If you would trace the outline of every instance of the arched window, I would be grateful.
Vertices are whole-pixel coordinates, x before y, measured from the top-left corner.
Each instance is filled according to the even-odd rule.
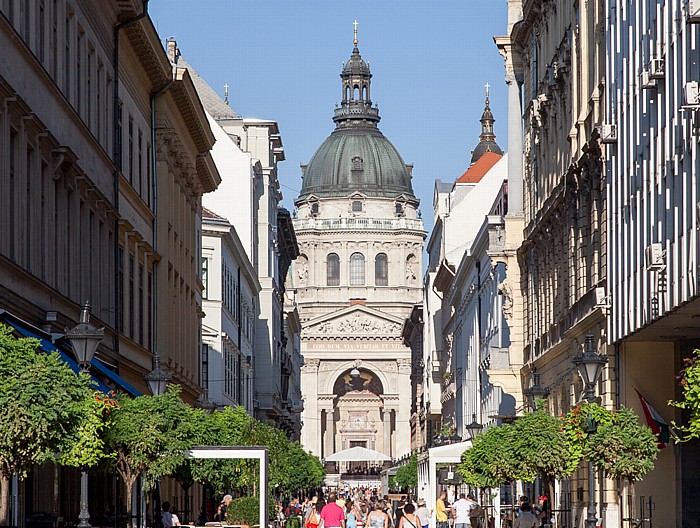
[[[353,253],[350,258],[350,285],[365,285],[365,259],[363,254],[359,253]]]
[[[380,286],[388,286],[388,259],[386,253],[381,253],[376,256],[375,261],[375,285]]]
[[[358,85],[355,85],[353,88],[353,100],[359,100],[360,98],[360,89]]]
[[[327,258],[327,286],[338,286],[340,282],[340,263],[339,256],[334,253],[330,253]]]
[[[363,100],[367,101],[368,99],[368,95],[367,91],[368,91],[367,85],[364,85],[363,87],[363,91],[362,96]]]

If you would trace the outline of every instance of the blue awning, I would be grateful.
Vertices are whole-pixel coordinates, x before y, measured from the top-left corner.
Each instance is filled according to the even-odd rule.
[[[91,363],[94,368],[130,395],[136,397],[143,394],[135,388],[114,371],[109,368],[98,359],[94,357]]]
[[[69,355],[58,347],[52,342],[36,333],[37,329],[30,329],[31,325],[12,315],[4,310],[0,310],[0,317],[2,321],[10,325],[19,333],[25,337],[33,338],[40,342],[39,348],[43,351],[48,354],[56,351],[60,356],[62,361],[65,363],[76,373],[80,372],[80,368],[76,361]],[[91,362],[93,367],[116,385],[129,394],[133,396],[140,396],[141,393],[115,372],[110,369],[97,358],[93,358]],[[92,378],[96,389],[104,393],[109,393],[112,389],[98,379],[93,374]]]

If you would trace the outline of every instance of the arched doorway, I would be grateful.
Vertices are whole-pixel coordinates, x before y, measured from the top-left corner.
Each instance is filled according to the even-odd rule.
[[[385,409],[384,396],[385,389],[378,375],[369,369],[355,366],[344,371],[337,377],[333,386],[334,404],[333,413],[336,426],[334,433],[335,452],[354,447],[363,447],[381,452],[392,457],[391,431],[385,431],[386,427],[392,428],[391,420],[392,412]],[[343,475],[367,476],[378,475],[382,464],[363,462],[340,462],[336,470]]]

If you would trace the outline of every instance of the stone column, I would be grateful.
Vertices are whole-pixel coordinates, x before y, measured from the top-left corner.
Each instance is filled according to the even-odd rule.
[[[384,445],[383,452],[388,456],[393,456],[392,452],[391,439],[391,410],[387,408],[385,403],[383,411],[383,431]]]
[[[398,400],[399,404],[397,405],[395,426],[396,430],[395,439],[395,447],[394,456],[398,458],[410,452],[411,448],[410,411],[411,413],[411,382],[410,378],[411,368],[411,361],[409,358],[397,359],[398,383]]]
[[[334,425],[333,408],[326,408],[324,418],[325,422],[324,445],[324,449],[323,456],[325,457],[329,456],[334,453],[334,437],[335,433],[334,429]]]
[[[304,410],[302,416],[304,426],[302,429],[302,444],[315,455],[321,457],[321,410],[318,404],[318,368],[320,361],[317,359],[304,359],[304,363],[301,368],[301,382],[302,398],[304,402]]]

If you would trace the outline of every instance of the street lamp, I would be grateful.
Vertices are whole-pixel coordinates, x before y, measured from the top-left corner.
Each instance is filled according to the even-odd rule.
[[[209,399],[208,392],[208,388],[203,388],[201,395],[195,403],[195,407],[203,410],[207,414],[211,414],[217,409],[217,405]]]
[[[539,399],[544,399],[549,395],[550,391],[540,385],[540,374],[534,366],[532,372],[532,378],[531,385],[529,388],[522,390],[525,396],[529,407],[534,411],[536,410],[536,401]]]
[[[153,370],[144,376],[144,378],[153,396],[161,395],[165,393],[167,385],[172,378],[172,374],[169,372],[161,368],[160,363],[160,357],[158,352],[156,351],[153,356]]]
[[[464,426],[465,430],[469,433],[471,441],[473,441],[477,435],[482,431],[483,425],[476,420],[476,416],[477,415],[473,414],[473,422]]]
[[[592,403],[596,401],[595,392],[595,387],[600,377],[603,367],[608,361],[607,355],[596,353],[594,342],[594,337],[592,333],[588,333],[585,337],[585,345],[584,352],[574,357],[573,361],[577,368],[584,382],[584,392],[587,402]],[[589,460],[588,465],[589,495],[589,502],[587,511],[586,528],[596,528],[597,522],[597,506],[595,500],[594,485],[595,487],[595,470],[592,461]],[[587,433],[592,434],[596,429],[596,425],[589,413]]]
[[[76,326],[68,331],[65,336],[70,342],[73,349],[79,366],[82,373],[88,373],[92,359],[100,342],[104,336],[104,328],[98,329],[90,324],[90,304],[86,301],[83,305],[81,310],[80,321]],[[78,528],[92,528],[89,522],[90,516],[88,509],[88,475],[84,467],[81,471],[81,483],[80,506],[79,521]]]

